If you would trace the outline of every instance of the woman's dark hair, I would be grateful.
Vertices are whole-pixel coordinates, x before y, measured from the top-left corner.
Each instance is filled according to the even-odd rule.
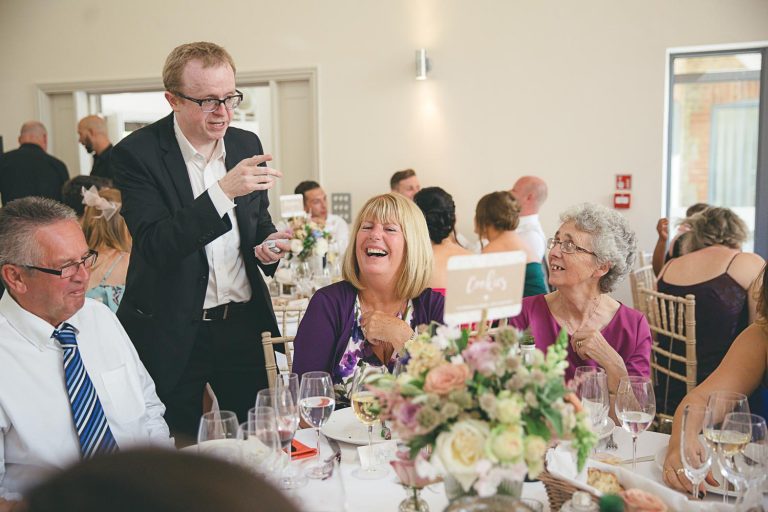
[[[758,317],[757,322],[768,328],[768,263],[763,268],[760,275],[761,285],[756,290],[756,308]]]
[[[455,204],[451,195],[439,187],[428,187],[422,189],[415,195],[413,199],[416,204],[422,211],[425,217],[431,241],[436,244],[440,244],[445,239],[455,230],[456,217],[455,212]]]
[[[487,227],[491,226],[500,231],[512,231],[516,229],[519,223],[519,216],[521,209],[520,205],[510,193],[506,191],[498,191],[486,195],[481,198],[476,207],[475,218],[476,225],[482,230]]]
[[[296,508],[276,489],[244,468],[216,459],[176,451],[141,449],[87,459],[54,475],[26,494],[27,512],[99,512],[107,510],[111,512],[206,512],[218,510],[230,512],[299,512]]]

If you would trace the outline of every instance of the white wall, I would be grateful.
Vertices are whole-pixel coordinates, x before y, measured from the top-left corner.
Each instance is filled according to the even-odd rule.
[[[1,0],[0,5],[0,131],[11,148],[21,122],[36,116],[35,83],[111,79],[158,76],[169,49],[183,42],[205,39],[227,46],[242,71],[316,66],[319,70],[321,172],[327,191],[351,191],[355,209],[370,195],[386,190],[391,172],[408,166],[417,169],[423,185],[441,185],[457,199],[460,230],[470,236],[474,204],[486,192],[510,188],[517,176],[526,173],[538,174],[550,184],[550,198],[542,214],[546,231],[556,230],[558,212],[579,200],[608,203],[617,171],[633,173],[633,207],[626,215],[637,230],[642,247],[650,250],[655,240],[654,228],[661,206],[665,50],[670,47],[768,40],[768,2],[764,0],[650,0],[639,2],[608,0],[286,0],[232,0],[222,3],[137,0],[117,3],[94,0]],[[426,46],[434,67],[429,81],[414,81],[414,50]]]

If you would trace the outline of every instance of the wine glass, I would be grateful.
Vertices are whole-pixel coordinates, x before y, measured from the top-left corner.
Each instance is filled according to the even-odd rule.
[[[239,426],[235,412],[222,410],[209,412],[202,415],[198,431],[197,446],[198,453],[212,456],[236,463],[240,463],[242,454],[238,436]]]
[[[334,409],[335,403],[335,396],[330,373],[319,371],[312,371],[302,375],[299,393],[299,408],[302,418],[315,429],[317,437],[316,447],[317,451],[317,463],[307,469],[307,477],[315,479],[323,479],[326,475],[326,469],[320,457],[320,429],[329,419]]]
[[[280,440],[276,428],[275,413],[270,407],[257,407],[249,410],[248,421],[240,425],[239,437],[242,441],[243,461],[247,466],[254,469],[265,476],[270,477],[280,464],[281,460]]]
[[[621,423],[622,427],[632,435],[633,445],[633,453],[632,468],[636,471],[636,448],[638,436],[648,428],[653,421],[656,409],[656,404],[653,386],[649,378],[640,376],[627,376],[620,379],[615,402],[616,414]]]
[[[362,365],[355,368],[352,380],[350,399],[354,413],[361,422],[367,426],[369,443],[368,448],[369,462],[367,467],[356,468],[352,474],[357,478],[369,480],[382,478],[386,476],[389,472],[386,466],[376,464],[372,445],[372,438],[373,426],[379,416],[380,408],[378,400],[372,391],[367,388],[372,377],[388,373],[387,368],[383,366]]]
[[[299,423],[299,411],[298,400],[299,394],[298,375],[294,373],[288,374],[278,374],[275,384],[273,406],[275,412],[277,429],[283,449],[289,456],[289,462],[280,480],[280,488],[285,489],[292,489],[300,487],[307,483],[306,478],[294,470],[292,464],[292,442]]]
[[[692,496],[694,500],[698,499],[700,486],[707,474],[712,463],[712,450],[707,442],[701,442],[700,438],[705,428],[705,421],[710,413],[706,406],[687,404],[683,412],[680,448],[681,458],[686,476],[692,483]]]
[[[739,510],[763,510],[759,506],[762,500],[762,482],[765,478],[766,467],[768,463],[768,443],[765,420],[759,416],[747,413],[730,413],[725,416],[720,434],[720,441],[718,457],[723,473],[735,486],[739,494],[736,505]],[[745,505],[745,501],[750,502],[756,501],[757,508],[753,509]],[[758,490],[756,498],[753,489]],[[746,488],[747,494],[743,493]]]
[[[718,456],[718,463],[721,455],[720,445],[722,444],[721,435],[723,422],[727,414],[734,412],[750,413],[747,396],[741,393],[722,391],[717,391],[710,394],[708,398],[707,405],[709,412],[705,420],[704,433],[705,439],[710,445],[711,450]],[[720,469],[722,477],[721,487],[723,496],[723,503],[727,503],[727,476],[721,462]]]
[[[609,395],[607,381],[607,375],[604,369],[598,367],[584,366],[576,369],[573,381],[575,386],[577,395],[581,401],[582,405],[586,411],[595,431],[599,432],[603,429],[609,410]]]

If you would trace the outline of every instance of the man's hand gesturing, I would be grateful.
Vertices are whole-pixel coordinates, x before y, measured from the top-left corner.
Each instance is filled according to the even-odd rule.
[[[221,189],[227,196],[231,200],[237,197],[243,196],[258,190],[267,190],[273,187],[275,183],[275,178],[282,177],[282,173],[278,170],[268,167],[259,167],[260,163],[271,161],[272,155],[257,155],[242,160],[222,178],[218,181]]]

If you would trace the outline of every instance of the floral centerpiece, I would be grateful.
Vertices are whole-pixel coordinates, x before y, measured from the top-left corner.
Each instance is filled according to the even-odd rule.
[[[308,257],[313,256],[324,257],[328,251],[330,240],[331,242],[331,234],[318,224],[304,217],[294,217],[289,220],[289,227],[293,234],[291,241],[291,254],[287,257],[290,259],[296,258],[300,261],[306,261]]]
[[[406,344],[400,362],[400,374],[377,376],[369,382],[379,400],[380,416],[407,445],[420,475],[429,478],[441,477],[457,482],[464,494],[487,496],[503,492],[517,484],[517,493],[526,474],[533,479],[543,470],[545,453],[552,439],[570,439],[581,470],[596,439],[585,414],[577,410],[577,400],[565,386],[564,373],[567,366],[567,337],[564,331],[545,354],[537,350],[524,361],[519,344],[526,335],[511,327],[500,327],[494,338],[483,336],[472,339],[467,331],[441,326],[432,333],[424,332]]]

